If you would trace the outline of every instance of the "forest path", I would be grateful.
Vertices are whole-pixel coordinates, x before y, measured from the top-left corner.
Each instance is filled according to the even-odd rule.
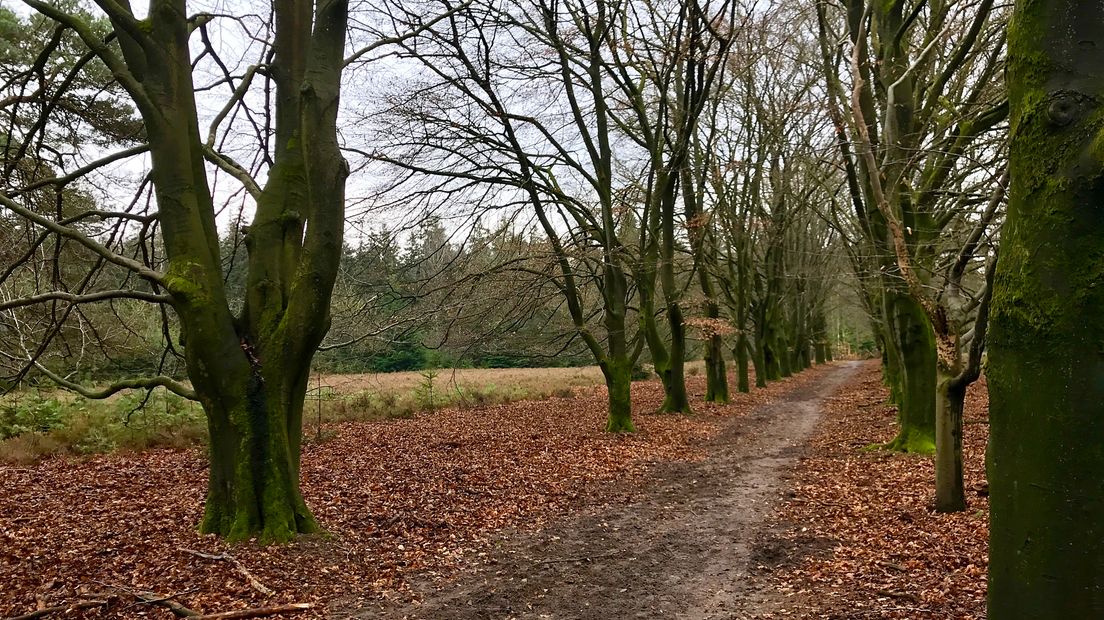
[[[820,417],[821,401],[854,376],[860,362],[844,362],[815,380],[798,385],[774,402],[756,408],[750,415],[729,420],[719,436],[710,441],[704,461],[659,464],[645,482],[645,488],[632,503],[601,506],[553,523],[538,532],[508,534],[485,559],[436,591],[422,591],[422,603],[386,609],[362,610],[351,617],[362,618],[619,620],[632,618],[741,619],[756,616],[773,596],[759,589],[753,574],[756,565],[776,561],[779,551],[761,543],[769,534],[773,510],[787,479]]]

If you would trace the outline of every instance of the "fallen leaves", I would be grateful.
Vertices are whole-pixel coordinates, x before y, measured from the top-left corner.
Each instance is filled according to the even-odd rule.
[[[105,607],[68,613],[67,618],[173,618],[170,609],[136,602],[134,593],[158,594],[204,614],[292,604],[312,604],[300,617],[325,617],[335,609],[354,609],[380,597],[408,597],[408,580],[415,574],[433,578],[451,573],[462,558],[484,552],[494,531],[509,526],[537,527],[550,517],[608,498],[595,497],[602,480],[639,478],[653,462],[701,458],[700,443],[717,432],[721,417],[739,415],[793,386],[783,381],[749,395],[734,395],[734,406],[695,403],[696,416],[635,415],[639,432],[628,436],[604,434],[605,392],[600,388],[580,389],[574,398],[556,398],[463,410],[449,409],[386,423],[347,422],[330,426],[334,439],[304,447],[301,484],[307,501],[327,533],[280,546],[228,545],[194,530],[201,516],[207,472],[204,454],[196,450],[104,455],[86,459],[56,458],[28,468],[0,467],[0,617],[56,605],[71,605],[113,592]],[[654,381],[633,384],[635,411],[657,410],[662,398],[661,385]],[[690,377],[691,391],[703,392],[704,377]],[[193,552],[219,557],[227,554],[238,562],[214,561]],[[268,597],[256,584],[275,593]]]
[[[797,598],[787,612],[763,613],[762,618],[796,617],[846,619],[871,618],[953,618],[957,620],[984,618],[988,543],[988,499],[985,492],[984,452],[988,434],[987,417],[988,401],[984,379],[970,387],[965,407],[964,460],[968,510],[958,514],[939,514],[933,510],[934,472],[932,458],[862,448],[894,438],[896,410],[884,404],[888,396],[876,362],[864,365],[860,377],[825,402],[825,413],[808,455],[801,461],[793,487],[779,514],[789,525],[790,538],[817,538],[831,542],[827,552],[813,553],[797,566],[776,571],[777,588],[783,595]]]

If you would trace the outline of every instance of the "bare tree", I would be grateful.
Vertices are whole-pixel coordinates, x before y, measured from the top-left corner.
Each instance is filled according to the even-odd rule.
[[[841,137],[840,146],[857,219],[882,275],[877,294],[882,311],[882,343],[886,350],[886,373],[899,409],[899,435],[885,447],[910,452],[931,452],[936,446],[936,414],[937,364],[958,366],[952,342],[958,336],[928,300],[941,244],[976,200],[949,193],[946,187],[962,179],[999,176],[998,149],[977,147],[1008,115],[999,78],[1004,27],[1003,14],[991,0],[935,4],[905,0],[869,3],[858,0],[845,3],[845,15],[835,16],[826,2],[817,3],[819,28],[833,118]],[[852,86],[846,90],[838,76],[842,69],[849,70]],[[844,26],[842,37],[834,28],[838,17]],[[937,356],[937,339],[945,340],[938,348],[946,354]]]
[[[278,0],[267,15],[187,15],[184,0],[151,0],[142,17],[126,1],[102,0],[95,3],[111,23],[108,35],[93,28],[82,15],[40,0],[25,0],[30,7],[55,24],[58,32],[76,34],[90,58],[103,65],[137,110],[144,133],[140,145],[107,153],[41,179],[6,185],[0,198],[3,209],[36,231],[36,239],[74,245],[95,257],[95,268],[106,265],[123,274],[116,289],[106,289],[92,276],[70,290],[47,290],[4,302],[7,309],[45,303],[63,303],[66,315],[75,316],[87,305],[124,297],[160,304],[169,350],[182,355],[190,384],[165,375],[119,381],[99,390],[79,385],[38,361],[44,347],[27,346],[26,366],[88,397],[104,397],[123,389],[162,386],[201,403],[207,415],[210,437],[209,487],[201,530],[234,539],[283,540],[318,528],[298,489],[302,407],[311,360],[330,323],[330,298],[342,253],[347,165],[339,148],[337,122],[342,73],[346,65],[348,6],[346,0]],[[112,213],[92,209],[70,216],[65,213],[66,191],[103,167],[148,151],[148,184],[156,199],[155,205],[136,198],[127,209]],[[247,292],[238,311],[228,298],[217,226],[219,185],[229,178],[239,184],[227,194],[246,198],[256,208],[250,225],[241,227],[247,252]],[[215,28],[238,29],[255,61],[227,58],[208,31]],[[60,208],[50,213],[36,208],[32,199],[43,189],[54,193]],[[81,225],[83,220],[121,222],[115,235]],[[227,97],[201,115],[199,105],[221,90]],[[36,108],[42,123],[58,123],[56,108]],[[376,42],[354,53],[358,58],[383,42]]]

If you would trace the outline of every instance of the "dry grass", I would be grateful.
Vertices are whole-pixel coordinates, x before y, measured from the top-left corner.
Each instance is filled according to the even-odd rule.
[[[499,369],[436,369],[435,385],[442,393],[486,388],[517,391],[535,395],[539,394],[548,395],[557,389],[597,385],[603,381],[600,369],[596,366],[574,368],[521,368]],[[328,388],[339,394],[350,395],[366,392],[404,394],[418,389],[426,380],[427,371],[409,371],[409,372],[332,375],[321,375],[320,380],[324,390]],[[310,388],[315,390],[319,381],[319,376],[312,376]]]
[[[317,441],[326,437],[319,424],[347,421],[365,421],[412,417],[418,412],[450,407],[465,409],[520,401],[577,397],[580,390],[603,384],[603,375],[597,366],[570,368],[476,369],[447,369],[409,372],[311,376],[304,414],[306,434]],[[155,447],[182,447],[206,442],[207,429],[199,406],[159,389],[143,410],[135,411],[142,401],[142,393],[119,394],[101,401],[90,401],[61,390],[40,390],[32,392],[19,392],[0,397],[0,413],[26,410],[28,403],[46,403],[55,410],[49,425],[34,425],[43,429],[7,437],[0,431],[0,463],[17,464],[32,463],[52,455],[107,453],[119,450],[139,451]],[[687,363],[689,377],[699,373],[702,361]]]

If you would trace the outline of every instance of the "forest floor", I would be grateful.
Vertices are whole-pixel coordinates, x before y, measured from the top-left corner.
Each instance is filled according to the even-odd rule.
[[[604,389],[578,388],[573,396],[468,409],[449,409],[388,422],[349,422],[327,426],[329,440],[306,445],[303,460],[303,493],[327,533],[280,546],[227,545],[193,530],[201,513],[207,463],[198,449],[51,459],[30,467],[0,467],[0,617],[86,600],[107,604],[49,617],[172,618],[162,605],[136,604],[135,593],[153,593],[205,613],[289,603],[313,605],[295,618],[878,618],[983,618],[986,506],[972,496],[971,512],[946,517],[930,511],[931,459],[860,450],[866,444],[891,438],[893,409],[886,407],[875,364],[838,363],[813,369],[722,406],[697,403],[695,416],[636,415],[639,432],[623,438],[602,433]],[[982,423],[967,426],[967,465],[971,488],[978,484]],[[633,384],[635,410],[652,412],[661,401],[661,386],[651,381]],[[967,418],[984,417],[984,407],[972,392]],[[691,376],[690,389],[700,399],[704,379]],[[229,555],[237,562],[201,557],[192,552]]]

